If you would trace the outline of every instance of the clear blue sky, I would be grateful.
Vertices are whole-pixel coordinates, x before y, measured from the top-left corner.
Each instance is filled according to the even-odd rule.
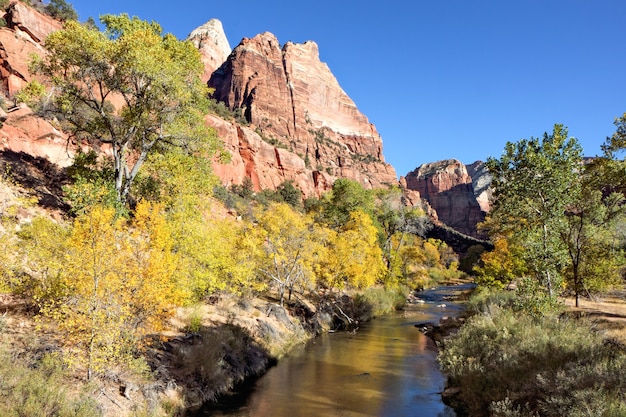
[[[626,0],[532,0],[518,1],[496,0],[388,0],[384,2],[368,0],[266,1],[259,0],[217,1],[195,0],[164,1],[154,0],[69,0],[79,14],[80,21],[108,13],[126,13],[159,22],[165,30],[183,40],[194,29],[212,18],[221,20],[232,49],[243,39],[269,30],[281,43],[313,40],[319,45],[321,61],[326,62],[344,90],[377,128],[383,139],[385,157],[401,176],[423,163],[452,158],[468,163],[500,156],[506,142],[541,135],[556,123],[567,125],[571,136],[578,138],[588,156],[599,154],[601,143],[615,131],[614,119],[626,112]]]

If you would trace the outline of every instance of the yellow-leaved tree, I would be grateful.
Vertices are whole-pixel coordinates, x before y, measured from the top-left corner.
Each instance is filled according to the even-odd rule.
[[[295,211],[286,203],[273,203],[266,209],[257,210],[256,217],[263,242],[263,250],[259,262],[259,272],[271,282],[276,285],[281,305],[283,305],[286,291],[290,299],[296,284],[304,285],[310,280],[312,275],[310,259],[312,222],[310,218]]]
[[[135,352],[142,337],[159,329],[176,306],[185,302],[188,294],[179,284],[177,278],[178,257],[171,249],[171,237],[161,206],[141,201],[137,206],[133,221],[129,222],[116,216],[115,209],[108,207],[94,206],[76,219],[67,240],[63,262],[63,267],[58,276],[58,286],[64,290],[42,298],[41,311],[44,316],[55,320],[66,335],[74,365],[85,367],[89,380],[114,364],[127,364],[138,370],[142,370],[143,364],[135,359]]]
[[[349,219],[338,232],[324,227],[317,227],[316,233],[319,243],[316,249],[315,261],[313,266],[317,279],[317,284],[331,291],[335,289],[342,289],[348,286],[355,288],[366,288],[375,284],[378,278],[382,277],[386,267],[383,262],[382,252],[377,242],[377,230],[368,214],[362,211],[357,210],[350,213]]]
[[[495,246],[493,250],[482,253],[479,265],[474,267],[474,271],[477,275],[476,280],[477,284],[484,286],[499,288],[503,288],[517,278],[524,276],[526,269],[521,253],[523,250],[522,246],[517,245],[504,236],[496,236],[493,242]]]

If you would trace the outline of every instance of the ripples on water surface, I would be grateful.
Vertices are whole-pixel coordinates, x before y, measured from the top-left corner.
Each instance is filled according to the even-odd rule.
[[[296,349],[248,388],[239,396],[218,408],[207,407],[192,416],[289,417],[340,416],[350,417],[387,416],[453,417],[455,413],[441,402],[441,395],[445,382],[436,362],[437,352],[433,342],[416,328],[415,324],[426,322],[437,322],[443,315],[454,316],[460,311],[461,307],[447,299],[457,291],[470,288],[466,285],[441,288],[420,293],[419,297],[427,302],[411,305],[405,311],[379,318],[365,324],[354,334],[342,332],[322,335],[301,348]]]

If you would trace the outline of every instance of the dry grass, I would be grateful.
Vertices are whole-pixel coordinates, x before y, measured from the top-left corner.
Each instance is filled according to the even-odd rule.
[[[606,295],[595,297],[591,299],[583,298],[579,299],[579,307],[575,307],[575,299],[571,296],[563,300],[569,311],[595,320],[597,328],[605,333],[606,337],[615,339],[626,344],[626,291],[616,291]]]

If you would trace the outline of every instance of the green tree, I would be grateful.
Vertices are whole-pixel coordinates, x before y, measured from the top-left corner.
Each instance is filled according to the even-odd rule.
[[[562,239],[561,233],[566,222],[566,209],[576,202],[580,194],[579,177],[582,164],[581,148],[576,138],[568,138],[567,129],[557,123],[554,127],[552,134],[545,133],[541,141],[537,138],[523,139],[516,143],[508,142],[501,159],[489,158],[486,164],[492,174],[495,193],[495,199],[491,217],[499,234],[509,236],[525,249],[523,256],[529,270],[547,289],[549,296],[553,296],[560,283],[560,272],[567,262],[567,248]]]
[[[374,190],[375,206],[374,212],[379,226],[379,239],[388,276],[384,279],[386,284],[396,283],[402,278],[403,262],[400,255],[403,248],[408,242],[408,235],[423,235],[427,217],[420,208],[406,207],[402,191],[399,187],[390,187],[386,189]]]
[[[356,210],[360,210],[373,217],[374,205],[374,200],[372,194],[356,181],[344,178],[340,178],[335,181],[332,188],[332,192],[327,195],[325,202],[324,219],[327,224],[334,228],[338,228],[347,223],[350,219],[350,214]]]
[[[300,206],[302,198],[302,194],[300,190],[294,186],[293,181],[287,180],[277,187],[277,192],[281,197],[283,201],[293,207],[297,207]]]
[[[595,158],[589,163],[589,167],[595,171],[595,180],[601,180],[601,183],[597,183],[596,187],[602,190],[603,194],[607,195],[614,191],[626,193],[626,159],[622,157],[626,148],[626,112],[623,115],[615,120],[616,132],[610,137],[608,137],[602,147],[604,155],[599,158]]]
[[[565,272],[569,287],[575,292],[577,307],[581,294],[595,290],[599,290],[618,281],[624,264],[623,243],[619,228],[624,223],[624,187],[625,162],[617,158],[617,154],[623,150],[626,135],[625,118],[616,120],[617,131],[603,146],[604,156],[595,158],[584,165],[579,178],[579,188],[580,194],[576,202],[567,209],[567,224],[562,233],[562,238],[566,244],[570,262]]]
[[[46,13],[55,18],[64,21],[72,20],[75,21],[78,19],[78,15],[71,4],[69,4],[64,0],[51,0],[45,7]]]
[[[51,34],[44,43],[46,54],[44,58],[35,58],[32,63],[32,70],[47,77],[55,88],[54,104],[49,111],[59,118],[76,139],[90,141],[93,145],[108,144],[113,156],[116,193],[120,202],[127,203],[135,177],[150,153],[170,147],[180,147],[191,153],[211,156],[217,148],[218,142],[214,131],[205,126],[203,119],[208,107],[207,88],[199,79],[203,69],[198,50],[189,42],[177,40],[172,34],[163,35],[161,27],[155,22],[150,23],[123,15],[105,15],[100,18],[106,32],[96,31],[74,21],[66,22],[64,29]]]
[[[580,199],[576,205],[569,208],[567,215],[567,226],[562,231],[562,237],[566,244],[569,258],[569,263],[565,271],[569,286],[575,293],[577,308],[579,304],[579,299],[581,295],[592,290],[598,290],[617,281],[621,276],[620,271],[625,262],[614,225],[622,217],[624,210],[624,196],[620,193],[613,193],[604,199],[600,190],[592,189],[585,189]]]

